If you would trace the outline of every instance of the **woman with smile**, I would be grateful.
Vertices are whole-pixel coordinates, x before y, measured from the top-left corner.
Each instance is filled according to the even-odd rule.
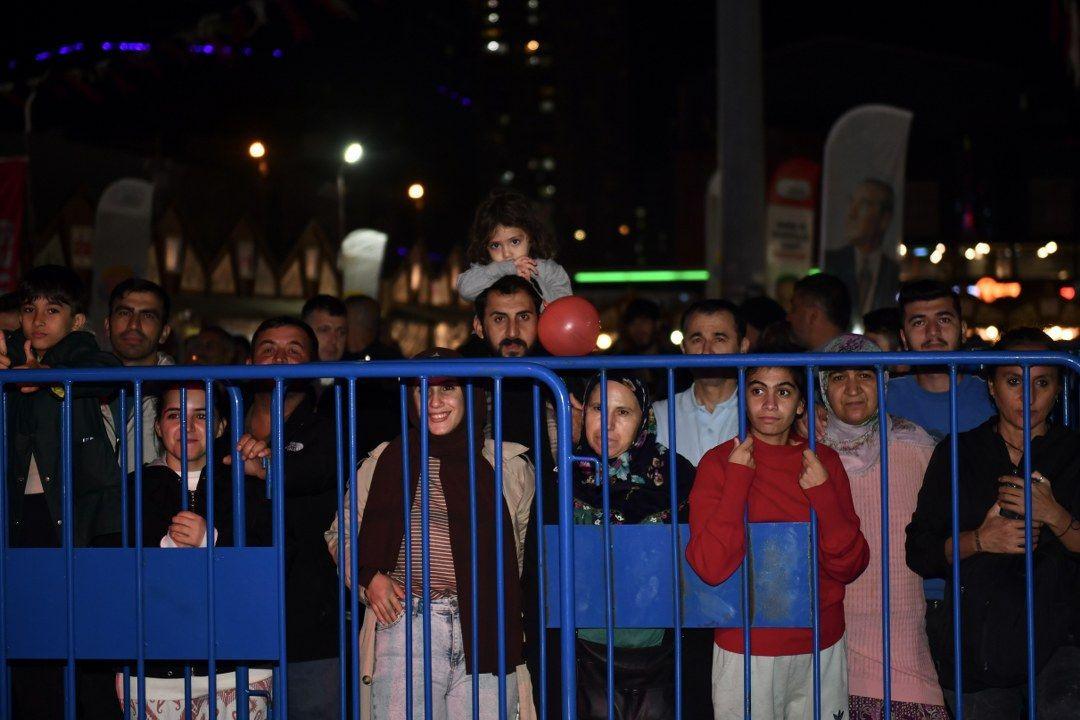
[[[926,607],[921,578],[906,567],[904,556],[904,529],[915,508],[919,488],[935,444],[929,435],[912,422],[879,412],[877,374],[873,367],[837,367],[820,369],[818,376],[823,402],[828,414],[827,429],[820,441],[837,452],[849,477],[854,505],[871,552],[867,570],[847,588],[844,604],[847,638],[850,717],[862,720],[879,720],[884,717],[882,616],[882,582],[880,426],[883,421],[887,427],[889,526],[890,645],[891,713],[896,720],[944,720],[948,717],[923,629]],[[880,352],[880,348],[865,336],[848,334],[835,338],[823,348],[824,352]]]
[[[424,715],[422,525],[420,482],[421,409],[426,403],[428,451],[429,570],[432,676],[433,718],[445,720],[472,717],[472,671],[478,674],[480,718],[497,718],[499,705],[496,562],[503,564],[505,625],[504,633],[507,717],[516,717],[518,702],[531,704],[532,690],[523,661],[520,586],[522,547],[535,490],[532,466],[522,445],[505,441],[497,454],[494,441],[484,439],[485,402],[478,393],[473,405],[474,443],[470,449],[465,384],[456,377],[430,377],[425,400],[416,381],[409,402],[410,431],[389,443],[382,443],[364,460],[345,499],[346,517],[339,522],[337,517],[325,537],[331,554],[338,561],[339,532],[344,529],[344,557],[340,562],[348,584],[359,589],[361,601],[367,606],[360,636],[360,664],[365,683],[359,700],[362,718],[406,718],[406,651],[405,612],[412,614],[413,718]],[[470,527],[470,453],[475,461],[477,565],[472,567]],[[349,511],[353,492],[358,512],[358,583],[353,586]],[[407,444],[412,528],[404,526],[403,456]],[[460,357],[454,350],[435,348],[417,354],[416,359]],[[494,464],[498,454],[502,461],[503,498],[495,498]],[[494,518],[497,508],[503,517],[503,545],[497,555]],[[411,588],[406,588],[405,540],[411,544]],[[472,605],[477,604],[477,647],[472,644]],[[479,591],[475,598],[471,593],[473,570]]]

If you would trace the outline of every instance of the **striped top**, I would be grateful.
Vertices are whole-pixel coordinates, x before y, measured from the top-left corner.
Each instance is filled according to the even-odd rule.
[[[431,598],[435,599],[457,595],[455,572],[450,541],[449,524],[444,493],[439,473],[439,459],[429,457],[429,557]],[[422,563],[422,539],[421,492],[418,486],[411,510],[411,526],[412,596],[421,597],[423,588]],[[400,584],[405,585],[405,547],[403,542],[394,570],[389,576]]]

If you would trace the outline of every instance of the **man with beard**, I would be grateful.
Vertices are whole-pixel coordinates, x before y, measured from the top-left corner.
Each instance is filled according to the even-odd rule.
[[[517,275],[508,275],[501,278],[476,297],[473,330],[482,343],[473,343],[471,356],[509,358],[547,355],[538,341],[538,322],[541,300],[532,284]],[[550,394],[541,388],[545,407],[534,407],[533,381],[510,379],[502,383],[503,441],[517,442],[529,448],[529,458],[535,463],[539,456],[540,470],[536,475],[538,485],[536,493],[543,507],[543,520],[546,525],[558,524],[558,496],[555,472],[555,451],[546,432],[542,437],[540,448],[535,448],[534,417],[541,412],[541,429],[543,434],[551,401]],[[535,707],[540,708],[540,669],[539,638],[543,628],[538,599],[538,529],[535,510],[531,515],[525,538],[522,580],[522,610],[526,641],[525,647],[526,663],[531,677]],[[546,637],[548,718],[559,717],[559,673],[558,630],[550,630]],[[580,432],[581,404],[571,395],[573,423],[572,435],[575,439]],[[488,412],[489,424],[493,425],[494,412]]]
[[[151,281],[139,278],[129,278],[114,287],[109,299],[109,313],[104,322],[104,330],[109,339],[113,354],[127,367],[165,366],[174,364],[173,358],[160,350],[171,334],[169,322],[170,298],[162,287]],[[119,399],[115,398],[102,406],[107,434],[112,445],[119,454],[119,438],[116,428],[126,426],[127,468],[129,472],[137,465],[154,459],[160,454],[161,446],[154,429],[157,412],[155,400],[144,384],[142,404],[142,458],[135,458],[133,396],[129,394],[126,424],[120,417]]]
[[[289,717],[302,720],[331,717],[339,711],[337,579],[335,566],[326,548],[322,533],[334,518],[337,507],[336,491],[337,435],[331,422],[317,411],[310,381],[302,380],[287,383],[283,411],[284,456],[286,639]],[[301,364],[314,361],[318,356],[318,340],[310,326],[296,318],[282,316],[265,320],[254,332],[248,365]],[[253,395],[240,442],[241,446],[260,441],[271,443],[273,381],[254,383]]]
[[[903,284],[899,298],[902,323],[901,338],[906,349],[917,352],[945,352],[958,350],[963,342],[966,326],[962,319],[959,296],[952,288],[938,281],[920,280]],[[950,375],[947,366],[913,366],[911,374],[889,380],[887,387],[887,413],[911,420],[922,427],[937,441],[951,432],[949,406]],[[964,432],[980,425],[994,414],[985,382],[978,377],[957,374],[958,432]]]
[[[732,368],[701,368],[692,371],[694,379],[691,387],[675,396],[675,450],[696,466],[705,452],[737,435],[739,426],[737,372]],[[681,350],[686,355],[716,355],[748,352],[749,342],[746,336],[746,322],[738,306],[724,299],[706,299],[691,304],[683,313],[680,327],[683,334]],[[657,426],[657,441],[667,447],[671,446],[670,438],[668,400],[658,400],[652,404]]]

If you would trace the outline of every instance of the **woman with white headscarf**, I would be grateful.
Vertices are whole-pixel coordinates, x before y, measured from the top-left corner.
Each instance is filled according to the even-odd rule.
[[[889,577],[892,717],[897,720],[935,720],[948,718],[924,630],[925,602],[921,578],[907,567],[905,559],[905,528],[915,508],[924,473],[934,448],[933,439],[921,428],[908,420],[879,412],[877,372],[873,367],[840,366],[820,369],[819,382],[828,417],[826,434],[820,440],[838,453],[849,477],[853,502],[871,551],[868,569],[847,587],[844,604],[847,635],[850,717],[854,720],[878,720],[884,716],[882,611],[881,470],[880,425],[884,416],[888,432]],[[821,349],[825,352],[880,352],[880,347],[861,335],[847,334],[837,337]]]

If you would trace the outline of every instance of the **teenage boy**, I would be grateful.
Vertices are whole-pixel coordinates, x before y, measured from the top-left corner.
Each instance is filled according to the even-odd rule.
[[[66,389],[61,385],[24,384],[17,387],[9,384],[7,485],[11,547],[60,547],[63,534],[62,439],[61,414]],[[0,367],[18,369],[107,367],[120,365],[116,357],[99,349],[91,333],[82,331],[86,323],[84,288],[75,271],[59,265],[44,265],[29,271],[18,286],[21,304],[20,329],[0,337]],[[101,396],[111,388],[75,382],[71,388],[72,491],[73,511],[70,520],[74,547],[88,546],[93,538],[120,532],[120,476],[112,446],[108,441],[100,408]],[[63,716],[63,680],[60,665],[22,664],[12,667],[12,689],[15,718],[59,718]],[[99,716],[103,676],[85,677],[85,666],[79,666],[80,717]],[[117,711],[113,693],[110,709]]]

